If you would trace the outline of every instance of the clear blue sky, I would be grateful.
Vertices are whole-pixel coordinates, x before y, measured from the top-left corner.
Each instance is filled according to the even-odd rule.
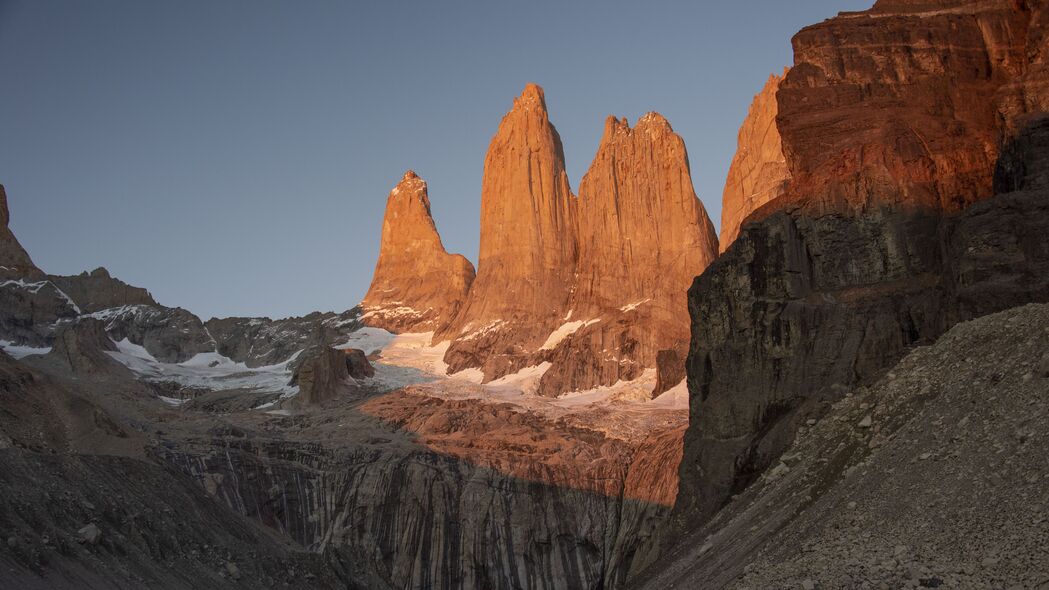
[[[50,273],[69,274],[103,265],[123,280],[148,288],[163,304],[185,307],[203,316],[250,315],[280,316],[350,308],[363,296],[373,271],[386,196],[406,168],[413,168],[428,181],[436,222],[448,249],[476,260],[481,176],[485,149],[501,118],[527,81],[544,87],[552,119],[562,136],[573,190],[593,158],[607,113],[635,119],[650,109],[663,113],[687,143],[696,189],[717,226],[721,192],[739,126],[753,96],[770,73],[792,62],[789,39],[800,28],[846,10],[867,9],[873,0],[556,2],[539,1],[409,2],[214,0],[0,0],[0,182],[8,187],[13,229],[39,265]]]

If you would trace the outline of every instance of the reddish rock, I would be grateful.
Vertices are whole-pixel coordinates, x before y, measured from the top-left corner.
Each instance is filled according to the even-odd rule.
[[[687,313],[686,291],[689,285],[717,256],[718,246],[715,228],[694,191],[685,144],[662,115],[648,112],[632,130],[626,120],[608,116],[596,156],[580,185],[577,224],[578,254],[575,288],[563,318],[586,323],[540,360],[555,361],[542,380],[539,392],[551,395],[637,378],[645,368],[655,368],[657,352],[689,339],[689,325],[680,319]]]
[[[538,349],[548,334],[561,323],[571,292],[575,272],[574,201],[566,175],[561,141],[548,116],[543,90],[535,84],[528,85],[502,120],[486,154],[482,187],[478,274],[464,306],[453,322],[438,333],[435,339],[453,339],[446,358],[452,372],[468,367],[481,367],[489,380],[523,367],[521,351]]]
[[[450,320],[465,299],[475,274],[472,264],[463,256],[446,252],[432,218],[426,182],[409,170],[389,195],[384,219],[379,257],[371,285],[362,303],[364,324],[397,332],[431,332]]]
[[[38,279],[44,277],[43,273],[32,261],[28,254],[8,227],[10,219],[7,197],[4,187],[0,184],[0,278],[11,279],[26,277]]]
[[[1041,60],[1045,44],[1042,9],[1007,0],[978,2],[893,0],[878,2],[870,11],[846,14],[803,29],[793,38],[795,64],[779,86],[777,122],[792,181],[783,196],[756,211],[755,220],[777,210],[801,208],[812,216],[832,212],[854,214],[883,208],[954,212],[992,194],[992,173],[1000,145],[1032,111],[1042,109],[1046,76]]]
[[[739,131],[737,150],[730,167],[723,192],[721,231],[719,237],[720,249],[723,253],[736,238],[741,224],[753,211],[783,194],[789,177],[789,173],[776,120],[778,109],[776,96],[779,86],[789,69],[785,69],[782,76],[771,75],[763,88],[754,98],[746,118]]]

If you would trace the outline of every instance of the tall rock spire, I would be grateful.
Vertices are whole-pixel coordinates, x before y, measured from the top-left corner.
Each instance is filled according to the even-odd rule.
[[[718,245],[714,226],[694,191],[685,144],[662,115],[648,112],[631,129],[626,120],[608,116],[599,148],[579,187],[577,227],[578,255],[575,286],[570,303],[571,319],[582,324],[547,354],[553,365],[544,375],[538,391],[551,395],[638,378],[645,368],[655,367],[659,350],[676,349],[683,358],[690,325],[680,320],[687,315],[686,293],[693,280],[717,257]]]
[[[478,351],[485,351],[489,357],[496,356],[503,346],[538,346],[552,328],[556,327],[570,296],[576,257],[576,245],[574,235],[574,200],[567,177],[561,140],[548,115],[543,90],[535,84],[529,84],[514,102],[513,107],[503,118],[490,144],[485,162],[481,198],[480,243],[477,278],[459,315],[438,337],[455,339],[446,358],[452,370],[475,365]],[[488,377],[512,368],[503,360],[481,363]]]
[[[415,331],[433,331],[451,319],[465,299],[475,274],[472,264],[463,256],[446,252],[432,218],[426,182],[409,169],[389,195],[384,219],[379,257],[371,285],[362,303],[365,324],[396,332]]]
[[[8,227],[10,219],[7,196],[4,187],[0,184],[0,278],[40,277],[44,274],[33,262],[28,254]]]
[[[776,94],[783,79],[789,70],[785,69],[782,76],[771,75],[762,90],[755,96],[748,113],[739,131],[737,150],[730,167],[723,192],[720,244],[721,252],[725,251],[735,240],[744,221],[755,210],[783,194],[790,176],[776,119],[778,110]]]

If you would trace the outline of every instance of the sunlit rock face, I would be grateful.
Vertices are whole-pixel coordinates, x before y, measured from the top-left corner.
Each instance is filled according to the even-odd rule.
[[[421,332],[432,331],[448,322],[463,303],[475,275],[473,265],[463,256],[446,252],[432,218],[426,182],[409,169],[389,195],[383,223],[380,251],[371,285],[362,303],[363,313],[362,320],[368,325],[396,332]]]
[[[524,352],[538,348],[549,333],[560,325],[573,287],[576,255],[576,240],[574,235],[575,201],[568,183],[561,140],[548,115],[542,88],[530,83],[502,120],[487,152],[482,183],[478,275],[458,316],[437,334],[437,339],[453,340],[446,358],[452,372],[470,367],[479,367],[490,380],[525,367]]]
[[[720,251],[724,252],[736,239],[742,222],[755,210],[782,195],[789,179],[789,173],[776,120],[778,112],[777,93],[785,75],[790,70],[785,70],[782,76],[772,75],[752,102],[748,114],[739,131],[737,150],[730,167],[723,192],[721,227],[719,238]]]
[[[694,283],[689,295],[693,339],[687,364],[691,417],[682,464],[677,523],[701,523],[763,472],[789,444],[805,416],[875,377],[898,360],[910,346],[932,341],[957,321],[1049,297],[1044,274],[1049,255],[1038,237],[1049,227],[1045,204],[1046,86],[1044,82],[1045,16],[1041,6],[1001,1],[943,2],[878,2],[871,11],[845,14],[802,30],[794,37],[795,63],[778,87],[776,120],[790,176],[782,194],[750,214],[731,247]]]
[[[681,320],[686,309],[684,293],[691,280],[717,256],[717,235],[693,189],[685,144],[659,113],[647,113],[632,130],[627,121],[609,117],[596,156],[575,197],[568,185],[560,139],[550,121],[542,89],[529,85],[503,120],[488,150],[482,191],[481,246],[477,280],[456,319],[437,333],[436,340],[452,341],[445,358],[450,372],[479,367],[487,381],[549,362],[537,391],[548,396],[637,378],[646,368],[655,368],[657,351],[682,346],[688,336],[688,326]]]

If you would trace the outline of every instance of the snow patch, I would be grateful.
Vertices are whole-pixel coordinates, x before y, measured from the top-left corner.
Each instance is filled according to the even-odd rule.
[[[42,355],[47,354],[52,350],[51,347],[33,347],[14,344],[6,340],[0,340],[0,346],[8,355],[17,360],[33,355]]]
[[[507,375],[486,384],[488,388],[511,388],[523,394],[534,395],[537,391],[542,377],[549,369],[553,364],[549,362],[544,362],[538,365],[522,369],[516,373]]]
[[[620,311],[624,312],[628,312],[632,311],[636,309],[640,306],[646,303],[651,301],[651,297],[640,301],[628,304],[622,307],[620,307]]]
[[[600,321],[600,318],[586,321],[581,320],[566,322],[550,334],[545,342],[538,350],[554,350],[564,339],[573,334],[580,329]]]

